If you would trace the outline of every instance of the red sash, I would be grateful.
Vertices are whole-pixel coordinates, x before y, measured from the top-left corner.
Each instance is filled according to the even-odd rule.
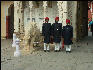
[[[64,41],[63,39],[62,46],[62,50],[64,47]]]

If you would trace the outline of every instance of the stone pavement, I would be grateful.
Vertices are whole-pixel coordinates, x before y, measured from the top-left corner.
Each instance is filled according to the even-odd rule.
[[[56,52],[52,51],[48,52],[43,52],[43,50],[39,50],[34,52],[31,54],[23,56],[18,57],[14,57],[13,55],[15,48],[13,48],[11,47],[12,41],[11,39],[5,40],[1,40],[1,70],[93,70],[93,37],[89,36],[90,37],[86,37],[81,41],[75,45],[73,45],[72,49],[72,53],[67,53],[65,52],[65,48],[60,52]]]

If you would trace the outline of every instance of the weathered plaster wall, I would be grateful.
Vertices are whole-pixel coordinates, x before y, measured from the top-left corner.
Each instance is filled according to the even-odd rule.
[[[43,3],[42,1],[39,5],[39,8],[32,8],[32,21],[34,22],[35,19],[35,23],[36,22],[38,27],[40,30],[41,32],[42,30],[42,26],[44,19],[44,10]],[[52,3],[52,8],[47,7],[47,10],[46,17],[49,17],[49,23],[51,23],[51,24],[55,22],[55,17],[58,16],[58,10],[57,3],[58,2],[54,1]],[[29,23],[30,17],[29,7],[28,7],[24,9],[24,26],[25,26]]]

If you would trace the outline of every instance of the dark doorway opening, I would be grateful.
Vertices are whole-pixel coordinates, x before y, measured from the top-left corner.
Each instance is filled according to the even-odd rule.
[[[9,8],[8,9],[8,16],[6,16],[6,34],[7,34],[6,38],[8,39],[13,37],[14,29],[14,4],[11,4]]]
[[[77,32],[77,40],[80,40],[87,36],[88,36],[88,11],[87,13],[88,9],[88,1],[82,2],[84,1],[78,1],[77,4],[78,2],[77,11],[77,25],[76,23],[77,28],[76,26]]]

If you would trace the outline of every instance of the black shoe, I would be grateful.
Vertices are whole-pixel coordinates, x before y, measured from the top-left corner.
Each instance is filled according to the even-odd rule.
[[[66,51],[67,54],[69,51]]]
[[[60,50],[62,49],[61,47]]]
[[[68,52],[71,53],[71,51]]]
[[[67,54],[67,51],[66,52]]]
[[[56,52],[57,52],[57,50],[53,51]]]
[[[57,52],[59,51],[57,50],[56,50]]]
[[[43,51],[46,52],[46,50]]]
[[[66,51],[66,53],[71,53],[71,51]]]
[[[60,50],[57,50],[57,52],[60,52]]]
[[[50,52],[50,50],[46,50],[49,52]]]

